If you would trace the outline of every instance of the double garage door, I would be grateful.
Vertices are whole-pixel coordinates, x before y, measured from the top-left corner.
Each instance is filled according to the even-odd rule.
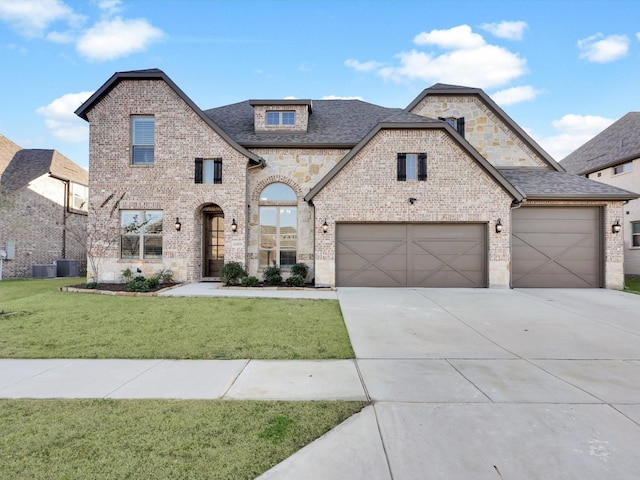
[[[336,285],[341,286],[404,287],[487,287],[487,224],[439,224],[338,224],[336,250]],[[511,283],[513,287],[558,288],[600,288],[603,282],[603,263],[601,225],[601,209],[597,207],[523,207],[513,211],[512,220],[511,271]]]
[[[407,287],[487,287],[486,260],[486,224],[338,224],[336,250],[336,282],[338,286]]]

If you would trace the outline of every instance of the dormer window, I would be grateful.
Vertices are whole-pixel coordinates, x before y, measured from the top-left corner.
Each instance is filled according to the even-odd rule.
[[[465,121],[464,117],[454,118],[456,117],[439,117],[438,119],[446,122],[463,137],[465,136]]]
[[[281,126],[285,125],[287,126],[291,125],[295,125],[295,111],[268,111],[266,114],[266,122],[267,126]]]

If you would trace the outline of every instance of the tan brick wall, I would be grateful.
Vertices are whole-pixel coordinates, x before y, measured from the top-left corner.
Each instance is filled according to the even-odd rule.
[[[147,277],[162,268],[171,268],[179,281],[197,281],[203,274],[203,246],[202,207],[215,203],[223,209],[225,216],[225,261],[245,261],[246,181],[247,158],[225,142],[162,80],[125,80],[117,84],[88,114],[90,122],[90,198],[92,202],[105,198],[110,192],[126,193],[121,209],[159,209],[163,211],[163,259],[154,261],[119,260],[119,241],[114,244],[102,265],[100,281],[118,281],[125,268],[140,268]],[[151,166],[132,166],[130,159],[131,130],[129,118],[133,115],[155,115],[155,163]],[[223,158],[223,184],[194,184],[194,159],[198,158]],[[119,221],[116,214],[111,223],[112,233],[117,232]],[[237,233],[232,233],[230,226],[234,217],[239,227]],[[180,232],[175,231],[174,224],[178,216],[183,227]],[[107,209],[97,215],[108,215]]]
[[[623,227],[622,236],[624,239],[624,272],[627,274],[640,275],[640,247],[633,247],[632,242],[632,222],[640,222],[640,199],[636,199],[623,206],[619,219]],[[636,159],[632,161],[632,170],[631,172],[614,175],[614,169],[611,167],[589,174],[588,178],[631,191],[636,193],[640,193],[640,159]]]
[[[77,230],[82,229],[86,221],[86,215],[65,212],[65,182],[45,175],[34,179],[29,185],[9,194],[3,202],[3,207],[0,213],[0,248],[5,249],[8,241],[15,242],[15,259],[3,261],[3,278],[27,278],[32,276],[32,264],[50,264],[59,259],[66,258],[80,261],[81,272],[84,267],[85,255],[83,247],[73,240],[65,230],[65,224]]]
[[[623,270],[624,254],[624,238],[622,234],[614,234],[611,227],[616,220],[622,218],[623,202],[578,201],[549,201],[533,200],[526,203],[527,206],[594,206],[603,207],[604,211],[602,229],[603,233],[604,267],[604,277],[605,288],[614,289],[622,289],[624,286],[624,274]]]
[[[383,130],[370,141],[313,200],[316,211],[315,231],[316,239],[316,281],[320,284],[335,285],[335,232],[337,222],[477,222],[488,223],[488,254],[489,286],[506,288],[509,284],[509,242],[511,197],[470,157],[443,130]],[[428,181],[396,182],[397,152],[417,153],[426,152],[428,156]],[[504,231],[496,235],[494,227],[497,218],[503,219]],[[321,226],[325,219],[329,226],[328,232],[323,235]],[[412,206],[407,199],[411,197],[418,199]]]
[[[465,138],[492,164],[497,167],[508,166],[521,166],[525,167],[538,166],[547,166],[547,163],[532,150],[500,119],[477,97],[467,96],[443,96],[429,95],[411,111],[414,113],[436,119],[440,117],[465,118]]]

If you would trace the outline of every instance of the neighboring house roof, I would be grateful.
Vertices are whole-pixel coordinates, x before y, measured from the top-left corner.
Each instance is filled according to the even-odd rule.
[[[561,165],[569,172],[579,175],[583,175],[617,165],[640,157],[640,112],[630,112],[596,136],[567,156],[561,161]]]
[[[16,152],[17,152],[23,148],[21,147],[2,135],[0,133],[0,176],[5,169],[13,158]]]
[[[640,197],[640,195],[606,184],[565,172],[548,170],[543,168],[499,168],[498,171],[530,200],[556,199],[575,199],[584,200],[588,199],[609,200],[630,200]]]
[[[15,153],[3,173],[0,182],[7,190],[14,191],[27,185],[32,181],[43,175],[50,175],[66,181],[72,181],[79,184],[88,185],[88,172],[57,151],[46,149],[21,149]]]
[[[104,84],[86,101],[75,111],[75,114],[88,121],[87,114],[93,107],[97,103],[113,89],[120,81],[133,79],[138,80],[162,80],[186,103],[192,108],[194,112],[231,146],[251,160],[253,164],[264,165],[264,160],[241,146],[207,116],[162,70],[156,69],[148,69],[146,70],[141,70],[122,72],[117,72]]]
[[[406,107],[405,111],[410,111],[414,108],[428,96],[433,95],[439,96],[446,95],[458,96],[467,95],[476,96],[480,97],[487,106],[502,120],[508,125],[509,129],[515,133],[519,138],[535,152],[539,154],[550,166],[559,171],[563,171],[565,169],[557,162],[534,140],[503,110],[481,89],[469,87],[452,85],[438,83],[424,90]]]
[[[352,148],[377,124],[392,116],[402,112],[402,109],[383,107],[358,100],[312,100],[312,113],[309,114],[307,132],[296,132],[255,132],[253,104],[258,104],[255,99],[207,110],[203,112],[241,145],[247,148],[284,146],[289,147],[304,146],[343,148]],[[260,104],[267,102],[272,105],[284,102],[276,100],[266,101],[262,100]],[[287,105],[293,101],[286,101]]]

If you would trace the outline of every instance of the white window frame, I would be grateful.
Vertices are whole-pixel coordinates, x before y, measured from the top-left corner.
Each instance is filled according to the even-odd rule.
[[[120,259],[125,260],[162,260],[163,256],[163,210],[120,210]],[[123,249],[124,245],[123,238],[137,239],[138,243],[138,251],[137,255],[123,255]],[[157,239],[160,239],[160,255],[150,255],[146,254],[146,239]],[[131,224],[123,225],[123,214],[129,214],[134,213],[134,219],[144,219],[141,221],[137,220],[134,222],[141,226],[131,229]],[[151,214],[159,215],[160,219],[159,228],[150,233],[150,226],[148,218]]]
[[[629,162],[613,167],[613,175],[620,175],[625,173],[629,173],[633,171],[633,162]]]
[[[72,212],[80,212],[84,213],[88,212],[88,188],[87,186],[70,181],[69,183],[68,200],[68,210]]]

